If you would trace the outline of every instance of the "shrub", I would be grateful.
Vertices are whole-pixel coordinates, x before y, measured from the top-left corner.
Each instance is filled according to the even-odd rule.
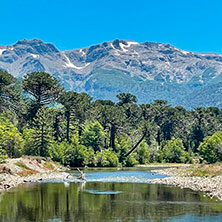
[[[198,151],[201,157],[209,163],[214,163],[222,160],[222,131],[218,131],[211,136],[206,137],[202,143],[201,142],[198,148]]]
[[[117,154],[115,152],[111,151],[111,148],[107,149],[106,149],[100,152],[97,152],[96,154],[96,158],[97,166],[104,167],[115,167],[119,165],[119,162]]]
[[[83,131],[82,140],[83,145],[84,145],[87,147],[92,147],[95,152],[97,151],[101,151],[103,149],[104,145],[105,134],[101,125],[98,121],[94,122],[90,122],[87,124],[86,125]]]
[[[140,164],[148,164],[150,159],[150,153],[148,149],[148,147],[145,142],[144,140],[140,145],[137,152],[138,156],[137,160],[138,160]]]
[[[23,139],[17,128],[2,114],[0,116],[0,148],[1,150],[0,155],[0,159],[6,159],[6,153],[8,157],[12,158],[21,156],[21,155],[23,151]]]
[[[184,149],[184,147],[181,139],[177,138],[179,139],[174,139],[167,141],[162,150],[162,155],[163,161],[167,162],[168,163],[182,163],[191,162],[192,160],[189,156],[189,155]]]

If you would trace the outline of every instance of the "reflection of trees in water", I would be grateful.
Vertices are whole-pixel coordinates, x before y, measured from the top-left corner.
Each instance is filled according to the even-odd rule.
[[[54,218],[60,218],[64,221],[107,221],[111,219],[123,218],[125,220],[141,219],[160,221],[165,219],[169,219],[175,216],[182,216],[188,213],[194,214],[198,216],[203,216],[209,214],[222,212],[222,207],[221,202],[216,202],[205,198],[203,203],[202,194],[185,189],[176,188],[160,185],[111,183],[71,183],[68,188],[61,184],[52,183],[54,184],[34,184],[19,187],[16,192],[11,191],[1,194],[0,211],[0,221],[9,221],[13,222],[13,217],[15,221],[43,221]],[[84,192],[84,189],[105,191],[109,190],[118,191],[123,191],[123,193],[116,195],[95,195]]]

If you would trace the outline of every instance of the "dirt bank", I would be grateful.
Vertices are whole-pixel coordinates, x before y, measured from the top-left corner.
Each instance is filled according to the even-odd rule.
[[[6,190],[19,185],[20,184],[30,182],[36,182],[47,179],[59,179],[64,180],[69,174],[64,172],[66,168],[52,161],[39,157],[20,157],[22,158],[11,159],[7,159],[5,163],[1,164],[0,165],[0,191]]]

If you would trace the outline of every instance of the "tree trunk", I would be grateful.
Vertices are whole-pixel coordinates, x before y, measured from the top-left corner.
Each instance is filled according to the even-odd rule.
[[[143,140],[145,137],[147,133],[146,130],[143,135],[139,140],[132,148],[126,155],[125,153],[125,157],[129,156],[139,145]]]
[[[110,133],[110,147],[112,147],[114,151],[116,151],[115,148],[115,143],[116,129],[115,125],[112,124],[111,126]]]
[[[41,126],[41,143],[40,152],[40,156],[44,156],[44,128],[45,127]]]
[[[160,144],[160,135],[161,133],[159,128],[157,134],[157,140],[159,146]]]
[[[58,141],[59,137],[59,120],[57,115],[56,115],[54,123],[53,122],[54,134],[55,140]]]
[[[70,126],[70,112],[67,112],[66,115],[67,122],[66,127],[66,137],[68,143],[70,140],[69,136]]]

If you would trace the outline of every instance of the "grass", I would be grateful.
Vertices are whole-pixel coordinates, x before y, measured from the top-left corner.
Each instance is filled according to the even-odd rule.
[[[222,164],[220,164],[216,163],[218,164],[202,165],[201,165],[195,168],[191,169],[192,173],[191,171],[191,176],[198,176],[203,177],[207,176],[208,177],[212,177],[222,175]]]
[[[216,163],[214,164],[194,164],[185,168],[181,168],[175,169],[178,174],[181,175],[185,176],[206,177],[213,177],[217,176],[222,175],[222,163]]]
[[[25,177],[30,175],[37,174],[38,172],[38,171],[31,169],[25,164],[21,161],[19,161],[15,163],[15,165],[23,169],[24,170],[16,173],[16,174],[20,176]]]
[[[55,168],[53,164],[50,162],[45,162],[44,165],[45,170],[46,169],[53,170]]]
[[[29,170],[31,169],[22,162],[23,161],[19,161],[15,163],[15,165],[21,168],[28,170]]]

